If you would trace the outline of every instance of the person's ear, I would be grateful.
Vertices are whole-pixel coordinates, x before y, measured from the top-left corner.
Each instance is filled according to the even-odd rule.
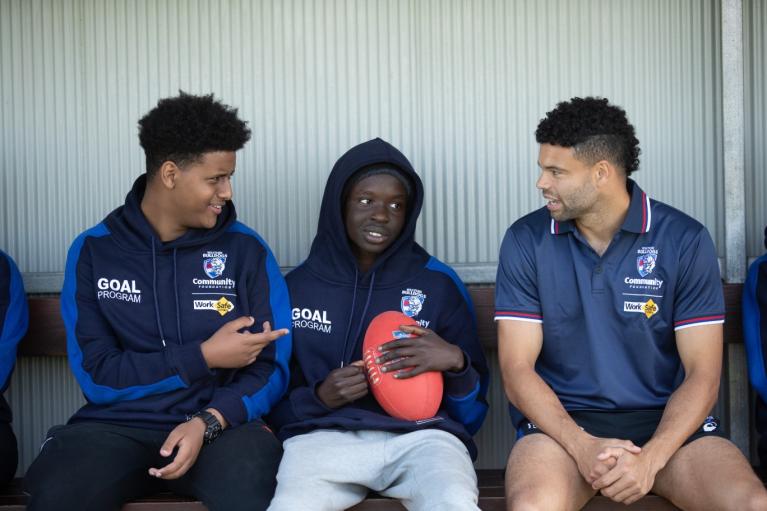
[[[171,190],[175,188],[177,178],[178,178],[180,171],[179,167],[172,161],[168,160],[162,164],[158,172],[158,176],[160,179],[162,184],[166,189]]]

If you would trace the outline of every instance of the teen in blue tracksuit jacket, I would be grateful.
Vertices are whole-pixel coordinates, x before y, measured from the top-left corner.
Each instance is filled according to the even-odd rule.
[[[4,484],[12,479],[15,474],[17,463],[17,442],[10,425],[12,418],[11,410],[3,395],[8,386],[15,363],[17,345],[26,332],[28,325],[28,307],[20,273],[13,260],[5,252],[0,251],[0,484]]]
[[[477,451],[472,438],[483,422],[487,409],[485,398],[488,384],[488,369],[477,336],[472,303],[464,286],[452,269],[429,254],[414,241],[416,224],[423,200],[422,182],[408,160],[395,148],[380,138],[355,146],[337,161],[327,181],[321,208],[317,233],[307,260],[286,276],[293,307],[293,357],[289,392],[270,417],[271,423],[278,428],[278,435],[282,440],[318,429],[373,430],[403,433],[430,428],[440,429],[457,436],[475,459]],[[362,342],[368,325],[375,316],[388,310],[402,310],[421,324],[462,349],[467,363],[461,373],[444,372],[444,397],[438,413],[433,419],[422,421],[407,421],[391,417],[381,408],[372,394],[337,409],[330,409],[317,397],[316,388],[332,370],[362,359]],[[398,239],[379,256],[370,270],[363,274],[359,272],[346,232],[341,206],[344,187],[355,172],[374,164],[389,164],[408,176],[415,186],[406,222]]]
[[[289,328],[289,300],[278,266],[266,243],[252,230],[237,221],[233,204],[228,202],[213,229],[193,229],[174,241],[160,243],[139,207],[147,184],[145,175],[137,179],[124,204],[108,215],[105,220],[80,235],[69,249],[62,297],[62,312],[67,331],[69,363],[88,401],[69,421],[96,421],[169,431],[199,409],[214,408],[220,411],[232,427],[261,418],[281,396],[287,386],[290,336],[278,339],[262,351],[255,363],[238,370],[209,370],[199,346],[228,321],[243,315],[252,315],[257,326],[268,320],[274,329]]]
[[[236,154],[251,137],[247,123],[238,117],[237,110],[218,101],[212,94],[198,96],[180,92],[178,96],[165,98],[139,120],[139,140],[146,156],[146,172],[135,182],[124,203],[101,222],[76,238],[68,254],[61,300],[70,365],[88,401],[64,426],[51,427],[38,456],[24,475],[28,511],[67,510],[93,511],[118,510],[128,501],[164,490],[200,499],[209,511],[265,510],[272,498],[281,451],[279,441],[260,419],[282,395],[288,384],[290,306],[285,282],[268,247],[255,232],[235,220],[232,179],[238,164]]]

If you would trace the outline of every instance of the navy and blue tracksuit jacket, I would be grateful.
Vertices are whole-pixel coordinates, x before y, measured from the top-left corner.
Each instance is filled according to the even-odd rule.
[[[414,241],[416,224],[423,200],[423,186],[409,161],[395,148],[381,139],[375,139],[352,148],[338,160],[328,178],[322,202],[318,228],[308,259],[286,277],[291,296],[294,344],[289,393],[275,408],[269,419],[281,439],[323,428],[347,430],[377,430],[404,433],[426,428],[438,428],[460,437],[474,458],[477,452],[471,436],[479,429],[487,411],[486,394],[488,383],[488,369],[477,336],[473,307],[465,287],[451,268],[430,255]],[[367,326],[376,315],[389,310],[400,310],[464,351],[467,366],[462,373],[444,372],[445,393],[438,413],[434,418],[422,421],[407,421],[391,417],[382,409],[371,394],[339,409],[329,409],[317,398],[316,389],[332,370],[362,359],[362,344]],[[405,225],[398,239],[380,255],[367,273],[360,273],[347,237],[342,216],[342,196],[345,184],[359,170],[367,166],[382,163],[392,165],[407,175],[415,186]]]
[[[12,419],[11,409],[2,394],[7,389],[13,369],[15,365],[17,345],[26,332],[28,325],[28,306],[21,276],[17,267],[12,259],[0,250],[0,423],[10,423]]]
[[[290,308],[286,285],[268,246],[254,231],[237,221],[233,203],[227,202],[213,229],[192,229],[174,241],[160,242],[140,208],[147,181],[144,175],[136,181],[124,204],[108,215],[105,220],[78,236],[69,250],[61,301],[67,336],[69,362],[88,402],[69,422],[92,420],[168,431],[195,412],[210,407],[220,411],[232,427],[261,418],[287,389],[291,336],[284,336],[265,348],[254,363],[239,370],[209,369],[201,353],[201,345],[226,323],[247,314],[256,318],[252,331],[260,331],[263,321],[269,321],[274,329],[290,327]]]

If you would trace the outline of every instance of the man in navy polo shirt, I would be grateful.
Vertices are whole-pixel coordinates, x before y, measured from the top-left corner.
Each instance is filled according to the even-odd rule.
[[[629,505],[650,491],[666,497],[682,509],[767,509],[767,493],[738,449],[722,435],[718,420],[707,415],[716,401],[722,362],[724,305],[715,249],[708,232],[699,222],[668,206],[650,199],[628,176],[638,167],[639,144],[623,110],[599,98],[576,98],[560,104],[541,121],[536,132],[541,172],[537,184],[548,204],[514,223],[507,231],[501,248],[496,291],[500,365],[519,438],[509,458],[506,478],[508,509],[579,509],[597,492]]]

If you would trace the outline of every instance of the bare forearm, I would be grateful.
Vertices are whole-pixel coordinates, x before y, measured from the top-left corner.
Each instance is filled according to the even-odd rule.
[[[691,375],[680,386],[669,399],[658,427],[652,438],[646,445],[644,449],[644,454],[653,458],[659,470],[664,467],[672,455],[681,447],[684,442],[701,424],[715,403],[719,386],[719,376]]]
[[[507,396],[514,406],[518,409],[531,421],[549,436],[559,443],[571,456],[575,456],[577,447],[586,435],[583,431],[572,419],[564,408],[554,392],[531,367],[516,366],[508,369],[504,375],[505,389]]]

